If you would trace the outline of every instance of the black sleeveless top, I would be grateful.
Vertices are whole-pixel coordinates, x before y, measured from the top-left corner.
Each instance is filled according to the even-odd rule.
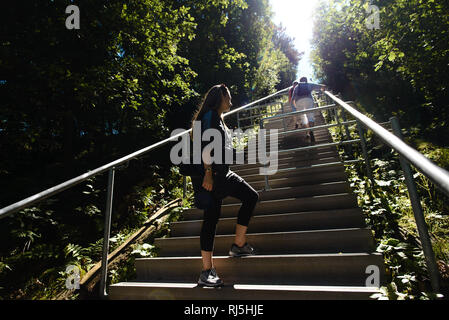
[[[229,171],[229,164],[226,163],[226,153],[228,153],[230,158],[232,154],[232,159],[235,159],[236,151],[232,145],[232,140],[230,132],[228,131],[222,118],[218,114],[217,110],[210,110],[204,114],[201,120],[201,132],[202,136],[205,131],[212,128],[216,129],[220,132],[221,140],[221,163],[212,162],[212,169],[215,175],[225,176]],[[201,146],[201,150],[214,140],[211,137],[210,141],[202,141]],[[212,150],[211,155],[214,156],[214,150]]]
[[[201,119],[201,138],[206,130],[211,128],[216,129],[220,132],[221,140],[221,147],[222,159],[221,164],[213,162],[212,164],[213,178],[213,184],[212,195],[216,198],[221,199],[225,197],[226,191],[223,187],[223,182],[227,175],[232,172],[229,168],[229,164],[225,164],[225,153],[228,152],[232,153],[232,159],[235,159],[236,151],[233,147],[230,133],[227,129],[223,121],[216,110],[210,110],[205,113]],[[206,192],[204,188],[202,188],[202,183],[204,178],[204,164],[201,156],[201,165],[203,170],[203,174],[200,176],[191,177],[194,190],[197,198],[202,192]],[[214,138],[210,138],[211,141],[201,141],[201,153],[208,144],[212,142]],[[210,156],[214,155],[213,148]]]

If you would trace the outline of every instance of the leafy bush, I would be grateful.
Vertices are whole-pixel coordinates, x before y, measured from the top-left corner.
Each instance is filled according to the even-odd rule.
[[[367,142],[373,179],[368,179],[364,161],[346,165],[349,178],[349,182],[353,192],[357,195],[358,203],[364,212],[366,224],[373,230],[376,243],[376,251],[383,254],[387,270],[388,283],[375,298],[384,299],[436,299],[436,295],[432,293],[426,265],[404,177],[396,154],[392,152],[390,147],[384,145],[372,132],[367,132]],[[416,182],[433,247],[441,276],[441,292],[447,297],[449,293],[449,224],[449,217],[448,202],[444,194],[440,191],[421,173],[415,172],[414,177]],[[449,151],[426,143],[419,142],[416,131],[410,130],[407,142],[423,153],[442,167],[449,168]],[[354,155],[349,155],[347,149],[339,148],[342,159],[352,158],[363,160],[363,155],[360,148],[353,147]],[[334,141],[344,140],[344,131],[338,127],[330,128]],[[353,138],[359,138],[353,129],[351,133]]]

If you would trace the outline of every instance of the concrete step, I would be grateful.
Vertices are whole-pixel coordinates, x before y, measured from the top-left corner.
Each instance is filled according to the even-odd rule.
[[[296,131],[299,130],[294,128],[290,128],[286,130],[277,130],[277,132],[271,130],[267,130],[264,135],[259,133],[249,138],[248,141],[254,144],[258,144],[263,141],[264,137],[267,147],[271,141],[275,142],[276,134],[277,136],[277,143],[284,143],[294,141],[299,141],[303,139],[301,138],[307,137],[308,133],[310,133],[310,130],[301,129],[302,131]],[[315,138],[319,138],[323,140],[329,139],[330,142],[332,139],[332,135],[325,129],[315,129],[313,130]]]
[[[244,300],[369,300],[371,295],[379,292],[378,288],[369,287],[315,286],[262,285],[234,284],[227,284],[223,287],[218,289],[202,288],[195,283],[160,283],[138,282],[125,282],[112,285],[109,288],[108,298],[111,300],[231,300],[235,301]],[[223,313],[220,308],[217,314]]]
[[[318,175],[314,176],[312,175],[308,175],[292,177],[287,177],[277,178],[269,177],[269,188],[279,188],[299,186],[315,184],[322,183],[327,183],[343,181],[347,181],[347,172],[339,172],[330,172],[324,175]],[[262,180],[248,182],[255,190],[260,190],[265,188],[265,181],[263,178]]]
[[[306,152],[302,154],[294,155],[290,154],[285,156],[281,154],[277,159],[279,165],[287,165],[291,163],[313,161],[323,160],[332,158],[337,160],[335,161],[340,161],[340,158],[336,151],[331,151],[329,152],[320,152],[318,153]],[[260,158],[255,159],[257,160],[245,159],[243,164],[237,164],[237,160],[235,160],[235,164],[230,165],[231,170],[236,171],[258,168],[263,166]]]
[[[295,124],[296,124],[293,118],[294,117],[290,118],[286,118],[285,125],[284,124],[283,120],[278,120],[269,122],[265,122],[264,129],[270,130],[277,129],[281,132],[287,130],[295,130]],[[324,122],[318,121],[316,121],[315,126],[325,125],[324,124]],[[300,123],[299,116],[298,118],[298,119]]]
[[[287,151],[287,150],[310,146],[310,144],[291,146],[288,148],[278,148],[278,151],[284,151],[278,155],[278,159],[282,159],[282,158],[290,156],[294,156],[297,158],[305,157],[309,157],[308,153],[314,153],[327,152],[331,151],[338,155],[338,152],[335,145],[331,146],[327,145],[323,145],[333,141],[329,141],[315,144],[316,148],[305,150],[299,150]],[[257,160],[257,158],[252,157],[250,153],[249,160]],[[248,154],[249,149],[244,149],[243,153]],[[258,149],[256,147],[255,151],[257,156]],[[266,152],[269,153],[270,149],[266,149]]]
[[[308,130],[302,131],[298,131],[294,128],[287,130],[278,130],[276,134],[276,132],[269,130],[266,131],[264,137],[265,137],[265,141],[268,145],[270,142],[270,137],[275,137],[277,133],[279,143],[282,143],[289,140],[290,137],[296,137],[304,135],[305,136],[309,132]],[[318,137],[323,138],[331,138],[331,135],[327,129],[314,129],[313,131],[316,138]],[[258,134],[259,135],[254,135],[249,138],[248,141],[254,143],[258,144],[262,140],[260,139],[262,135]],[[299,128],[300,130],[304,130],[306,128]]]
[[[306,127],[300,127],[297,130],[296,128],[294,123],[291,123],[291,125],[287,125],[285,129],[287,129],[288,130],[284,130],[284,126],[282,125],[281,127],[275,128],[264,127],[265,131],[265,136],[269,136],[274,134],[273,129],[277,129],[279,137],[283,137],[287,136],[291,134],[301,134],[305,132],[307,132]],[[325,125],[325,123],[318,123],[318,121],[315,125],[315,131],[322,134],[329,134],[330,136],[329,129],[327,128],[319,128],[317,129],[316,127]],[[295,131],[302,128],[305,131]],[[253,135],[252,137],[254,140],[256,136]],[[284,132],[288,132],[285,135]],[[258,133],[259,134],[260,130]]]
[[[318,151],[314,150],[310,150],[303,152],[298,151],[293,153],[284,154],[280,154],[278,158],[278,163],[280,164],[289,163],[293,161],[309,161],[322,159],[333,158],[340,158],[336,150],[332,150],[329,148],[328,150],[324,150]],[[248,159],[245,164],[234,164],[230,166],[232,170],[240,170],[253,168],[262,166],[256,159],[251,164]]]
[[[330,173],[341,172],[345,172],[345,166],[341,163],[334,163],[329,165],[317,166],[309,166],[298,168],[293,169],[295,170],[282,171],[278,171],[274,174],[268,175],[269,180],[281,178],[286,177],[292,178],[293,177],[305,177],[312,176],[317,178],[325,176]],[[265,175],[255,174],[251,174],[249,175],[244,175],[240,176],[246,181],[248,182],[260,181],[265,179]]]
[[[276,200],[295,197],[296,198],[313,196],[334,194],[349,193],[352,191],[347,182],[342,181],[338,182],[329,183],[306,185],[301,186],[278,188],[274,188],[267,190],[261,189],[257,190],[259,195],[259,200],[262,201],[272,200]],[[228,197],[223,200],[223,204],[240,204],[241,202],[238,198]]]
[[[349,229],[320,230],[302,231],[278,232],[255,233],[247,234],[247,240],[255,249],[257,254],[263,255],[280,254],[331,253],[338,253],[371,252],[374,248],[374,244],[371,230],[364,228],[353,228]],[[158,257],[193,256],[200,256],[200,236],[192,236],[190,237],[181,237],[161,238],[155,239],[154,243],[158,250]],[[214,249],[214,254],[219,255],[227,255],[235,239],[234,234],[215,236]]]
[[[356,208],[354,209],[348,209],[304,212],[292,213],[278,215],[271,215],[253,216],[248,227],[248,233],[279,232],[299,231],[332,229],[351,228],[361,228],[365,227],[365,223],[361,209]],[[203,220],[186,221],[176,222],[170,224],[170,237],[200,236]],[[216,235],[234,234],[235,228],[237,222],[237,218],[221,218],[217,224]]]
[[[282,144],[278,144],[276,149],[267,146],[265,150],[261,149],[257,146],[256,148],[251,149],[252,153],[250,153],[248,149],[241,150],[236,153],[239,154],[243,154],[244,159],[248,159],[245,163],[253,163],[258,162],[258,152],[265,152],[265,154],[270,155],[270,152],[276,150],[278,153],[278,160],[290,156],[294,153],[296,153],[295,156],[300,159],[301,157],[308,158],[308,154],[317,151],[313,148],[310,148],[311,144],[303,139],[295,141],[296,138],[292,138],[292,141]],[[326,148],[324,146],[334,141],[322,141],[316,140],[316,143],[313,145],[322,145],[316,149]],[[330,145],[327,150],[319,150],[320,152],[325,151],[333,151],[335,156],[339,156],[335,146]],[[294,149],[302,148],[305,147],[309,147],[309,149],[290,151]],[[237,157],[235,162],[230,165],[237,165]]]
[[[357,198],[352,194],[337,194],[335,195],[330,195],[299,198],[294,198],[275,200],[262,201],[258,202],[252,215],[259,215],[291,213],[300,212],[339,209],[348,209],[357,207]],[[189,220],[198,220],[202,219],[204,210],[196,208],[184,210],[182,216],[184,221]],[[231,204],[229,205],[222,205],[221,210],[221,217],[225,218],[237,216],[240,204]]]
[[[298,141],[298,138],[302,139],[302,138],[306,137],[309,131],[291,132],[283,134],[284,130],[282,132],[280,131],[277,132],[277,142],[278,146],[286,144],[289,144],[294,141]],[[314,136],[316,141],[324,142],[328,142],[332,141],[332,137],[328,131],[319,129],[314,131]],[[271,131],[267,131],[264,137],[265,141],[266,148],[270,146],[273,139],[275,143],[276,133]],[[252,138],[248,140],[248,144],[253,143],[259,146],[262,141],[262,136],[257,135]],[[294,127],[292,130],[296,130]]]
[[[326,164],[331,163],[340,162],[340,157],[327,157],[329,158],[313,159],[309,159],[305,160],[301,159],[289,159],[290,161],[286,161],[278,164],[278,169],[295,168],[293,167],[300,168],[306,167],[320,164]],[[250,175],[259,174],[259,168],[264,167],[261,165],[252,168],[232,170],[240,176],[246,175],[244,176]]]
[[[170,238],[158,238],[153,242],[159,250],[159,257],[135,259],[137,281],[110,285],[109,290],[109,299],[175,299],[198,300],[226,299],[231,300],[343,299],[370,299],[371,294],[379,292],[378,288],[366,287],[366,280],[372,274],[366,272],[368,267],[377,266],[379,270],[380,285],[384,285],[386,280],[383,256],[378,253],[372,253],[374,246],[372,231],[366,228],[362,211],[357,205],[357,200],[350,190],[344,165],[340,162],[336,146],[319,147],[315,149],[283,152],[278,155],[278,169],[292,169],[268,176],[270,189],[265,191],[265,176],[259,175],[260,165],[252,155],[243,165],[232,165],[231,169],[239,175],[258,191],[260,197],[248,228],[247,240],[256,250],[257,256],[232,258],[227,255],[233,242],[238,211],[241,205],[240,200],[230,197],[223,200],[214,245],[214,266],[226,285],[219,289],[198,288],[197,282],[202,266],[200,251],[200,235],[204,210],[188,209],[183,212],[182,221],[170,224]],[[279,150],[287,150],[311,145],[304,132],[279,136],[278,144]],[[332,142],[332,138],[327,129],[320,129],[314,133],[318,145]],[[321,113],[316,113],[316,126],[325,123]],[[283,130],[282,121],[278,123],[266,123],[266,127],[279,127]],[[291,117],[287,121],[287,130],[293,130],[294,124]],[[271,139],[266,138],[268,152]]]
[[[234,258],[227,256],[214,256],[214,265],[220,277],[225,283],[239,283],[263,285],[303,285],[326,286],[365,286],[368,275],[366,271],[368,266],[377,266],[379,270],[380,285],[385,283],[385,269],[382,255],[377,253],[344,253],[342,254],[304,254],[282,255],[260,255],[248,257]],[[164,258],[146,258],[136,259],[137,281],[154,282],[168,282],[172,283],[181,282],[188,283],[197,281],[202,267],[202,257],[166,257]]]

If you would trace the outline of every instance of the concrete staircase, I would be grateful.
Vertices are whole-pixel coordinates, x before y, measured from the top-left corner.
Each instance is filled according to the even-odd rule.
[[[189,209],[184,212],[182,221],[171,224],[171,238],[155,239],[155,244],[159,249],[159,257],[136,259],[137,278],[135,282],[120,283],[109,286],[109,299],[173,299],[202,300],[219,299],[246,300],[331,299],[367,299],[379,289],[365,286],[368,275],[365,270],[371,265],[379,266],[381,285],[385,282],[383,255],[374,252],[374,243],[372,233],[365,225],[361,209],[357,205],[356,197],[350,191],[345,170],[335,147],[321,147],[313,150],[282,153],[279,157],[279,169],[292,169],[269,176],[270,189],[266,190],[264,176],[259,175],[259,164],[236,165],[231,168],[259,192],[260,198],[249,226],[247,238],[249,243],[255,247],[258,255],[241,258],[229,258],[228,252],[233,242],[237,213],[241,202],[231,197],[224,199],[215,239],[214,264],[226,287],[218,289],[200,288],[196,284],[202,267],[199,236],[202,222],[202,209]],[[290,149],[309,145],[305,132],[280,136],[280,149]],[[315,132],[316,145],[332,142],[329,132],[324,129]],[[283,121],[268,123],[266,128],[278,128],[282,131],[294,129],[294,124],[289,118],[284,129]],[[325,124],[321,114],[317,114],[316,125]],[[285,112],[291,111],[286,107]]]

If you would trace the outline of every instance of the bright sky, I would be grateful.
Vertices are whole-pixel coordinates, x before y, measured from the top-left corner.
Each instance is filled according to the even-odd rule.
[[[310,80],[313,76],[313,69],[310,62],[309,57],[311,50],[310,40],[312,39],[313,21],[313,10],[320,0],[270,0],[270,1],[274,14],[273,20],[278,26],[280,22],[286,28],[286,32],[290,37],[295,38],[295,47],[300,52],[304,51],[305,53],[303,58],[300,62],[298,68],[297,79],[305,75]]]

